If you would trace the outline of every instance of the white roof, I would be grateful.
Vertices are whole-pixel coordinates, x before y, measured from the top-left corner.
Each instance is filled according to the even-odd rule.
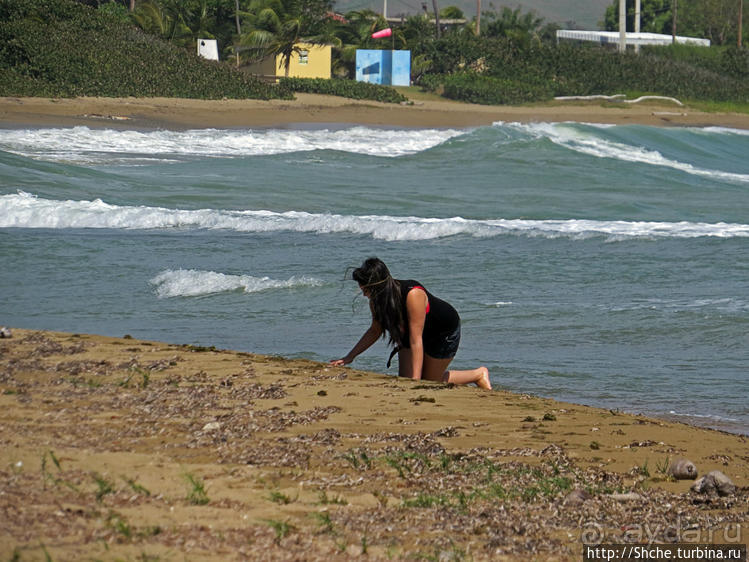
[[[602,44],[618,44],[620,39],[620,34],[616,31],[591,31],[569,30],[557,30],[556,33],[557,40],[562,39],[569,39],[573,40],[598,42]],[[674,38],[670,35],[644,32],[626,32],[626,45],[662,45],[671,44]],[[680,36],[675,37],[676,42],[709,47],[710,45],[710,40],[706,39]]]

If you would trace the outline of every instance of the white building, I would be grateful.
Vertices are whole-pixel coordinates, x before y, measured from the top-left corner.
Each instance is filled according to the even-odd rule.
[[[695,38],[691,37],[677,36],[675,38],[671,35],[642,32],[626,32],[626,46],[661,45],[668,45],[674,42],[678,43],[708,47],[711,44],[709,39]],[[568,30],[557,30],[556,35],[557,43],[561,40],[570,40],[595,42],[605,45],[609,45],[616,46],[620,44],[620,33],[617,31],[590,31]]]

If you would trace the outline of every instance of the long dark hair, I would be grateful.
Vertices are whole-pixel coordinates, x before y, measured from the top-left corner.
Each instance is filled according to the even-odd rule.
[[[398,348],[403,344],[404,320],[400,284],[393,278],[384,262],[376,257],[372,257],[365,260],[361,266],[352,272],[352,277],[364,289],[368,289],[373,317],[384,330],[383,338],[386,332],[389,336],[389,344]]]

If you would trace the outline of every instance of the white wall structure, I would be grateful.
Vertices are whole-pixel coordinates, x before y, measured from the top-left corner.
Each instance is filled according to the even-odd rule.
[[[603,44],[618,45],[620,40],[620,33],[612,31],[591,31],[569,30],[558,30],[556,33],[557,42],[562,39],[568,40],[587,41],[597,42]],[[674,39],[671,35],[644,32],[634,33],[627,32],[626,35],[626,43],[628,46],[645,45],[664,45],[671,44]],[[678,43],[709,47],[711,43],[709,39],[679,36],[675,36],[675,40]]]
[[[219,59],[217,41],[213,39],[200,39],[200,37],[197,41],[197,49],[198,55],[206,59],[218,61]]]

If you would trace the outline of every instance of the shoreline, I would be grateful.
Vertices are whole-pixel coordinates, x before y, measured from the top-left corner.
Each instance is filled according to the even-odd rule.
[[[728,113],[707,113],[676,105],[667,101],[624,104],[572,101],[530,106],[488,106],[449,101],[414,101],[412,105],[399,105],[314,94],[296,94],[297,100],[201,100],[156,98],[0,98],[0,126],[7,128],[23,127],[80,126],[150,130],[157,129],[226,128],[250,127],[287,128],[316,124],[361,125],[387,127],[392,126],[413,128],[469,128],[490,125],[497,122],[583,122],[600,124],[704,127],[715,126],[749,130],[749,115]]]
[[[749,440],[742,435],[509,392],[407,380],[314,362],[217,349],[93,335],[14,329],[12,338],[0,340],[0,510],[8,523],[0,532],[0,554],[65,559],[182,555],[192,560],[245,559],[263,551],[270,559],[343,560],[366,553],[369,560],[462,553],[476,560],[526,560],[532,555],[541,559],[578,560],[583,542],[624,543],[746,543],[749,530]],[[701,475],[719,469],[738,487],[733,495],[721,498],[688,491],[693,481],[668,479],[665,465],[678,458],[693,460]]]

